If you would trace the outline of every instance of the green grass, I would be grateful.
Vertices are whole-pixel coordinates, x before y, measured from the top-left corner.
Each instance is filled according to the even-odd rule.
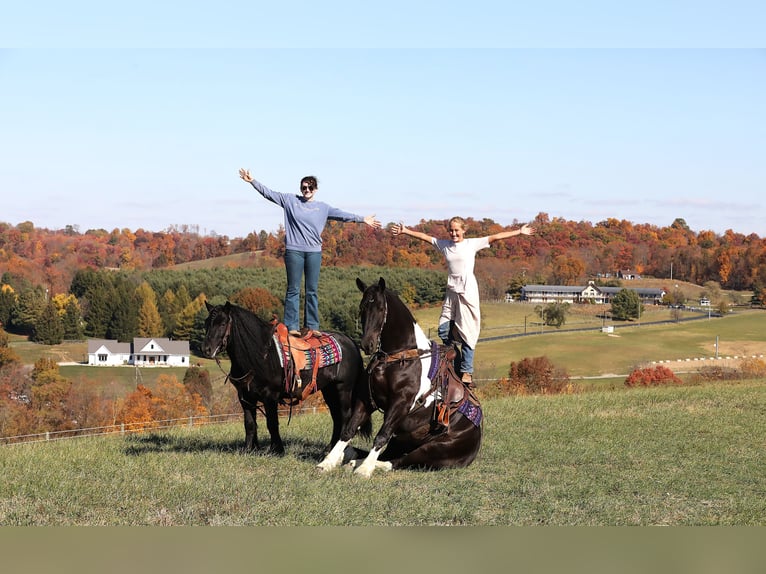
[[[484,325],[475,360],[475,373],[477,381],[493,380],[506,375],[510,363],[526,357],[546,356],[557,366],[565,369],[572,378],[603,377],[589,382],[577,382],[580,387],[610,388],[621,382],[634,367],[655,361],[714,356],[717,336],[720,356],[766,354],[766,313],[762,310],[740,310],[724,317],[685,322],[652,324],[647,321],[669,319],[669,310],[650,306],[644,323],[616,323],[613,335],[602,333],[598,330],[567,332],[548,327],[540,335],[538,323],[532,326],[533,306],[521,303],[487,303],[482,305]],[[159,375],[172,373],[181,381],[186,371],[182,368],[144,368],[139,370],[125,367],[91,367],[81,364],[61,367],[61,374],[73,380],[82,379],[91,380],[110,388],[116,394],[134,389],[138,381],[152,389]],[[28,342],[25,338],[11,335],[11,347],[21,356],[24,363],[31,364],[42,355],[61,361],[85,362],[87,349],[85,342],[48,346]],[[578,306],[566,326],[587,326],[598,328],[602,323],[594,306]],[[415,310],[415,316],[426,332],[435,339],[440,307]],[[223,380],[224,374],[214,361],[194,357],[192,362],[201,364],[209,370],[215,389],[221,386],[216,383]],[[524,333],[524,316],[527,316],[528,336],[489,341],[485,337]],[[221,367],[228,373],[228,364],[224,361]]]
[[[408,471],[375,474],[367,481],[344,469],[321,475],[315,468],[331,430],[327,414],[297,416],[283,428],[287,449],[286,456],[244,455],[237,451],[244,438],[240,423],[144,434],[0,446],[0,524],[7,525],[501,525],[766,525],[766,456],[766,380],[739,383],[552,396],[513,397],[485,402],[485,440],[477,461],[468,468],[431,473]]]
[[[477,379],[495,379],[507,374],[510,362],[520,360],[525,357],[546,356],[556,365],[565,369],[573,377],[601,376],[610,374],[625,375],[636,366],[657,361],[714,356],[717,336],[720,355],[766,354],[766,313],[762,310],[744,310],[724,317],[674,323],[615,323],[614,334],[608,335],[599,330],[567,332],[546,327],[543,333],[494,341],[480,340],[476,350],[475,368]],[[519,316],[522,320],[521,327],[523,333],[523,317],[532,307],[522,304],[498,304],[483,305],[482,310],[485,324],[519,325]],[[416,318],[427,333],[430,324],[438,319],[438,310],[428,309],[415,312]],[[665,320],[666,309],[652,310],[655,319]],[[593,317],[591,324],[595,327],[600,326],[602,320]],[[490,336],[485,326],[481,337]],[[586,323],[585,315],[578,320]]]

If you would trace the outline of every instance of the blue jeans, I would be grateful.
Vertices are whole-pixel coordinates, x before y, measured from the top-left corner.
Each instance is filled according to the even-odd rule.
[[[453,343],[460,343],[460,362],[459,369],[460,373],[473,373],[474,349],[470,347],[458,337],[458,339],[453,339],[452,334],[454,325],[454,321],[445,321],[438,326],[437,334],[445,345],[449,345]]]
[[[285,298],[284,322],[289,330],[300,330],[300,301],[301,279],[305,275],[304,325],[310,329],[319,330],[318,298],[317,294],[322,256],[321,252],[307,252],[291,250],[286,250],[284,257],[287,277],[287,288]]]

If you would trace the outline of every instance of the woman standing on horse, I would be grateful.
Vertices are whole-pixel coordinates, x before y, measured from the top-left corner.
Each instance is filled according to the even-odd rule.
[[[438,333],[444,344],[453,344],[453,325],[456,329],[461,345],[461,369],[463,382],[472,382],[474,350],[478,340],[481,324],[479,289],[474,273],[475,253],[482,249],[489,247],[491,242],[519,235],[532,235],[536,230],[527,224],[516,230],[500,232],[489,236],[478,238],[465,238],[466,226],[465,221],[460,217],[454,217],[449,220],[447,228],[450,240],[439,239],[423,233],[406,228],[401,222],[392,226],[393,235],[405,234],[430,243],[444,254],[449,271],[446,294],[439,320]]]
[[[318,182],[315,176],[305,176],[300,183],[301,195],[289,194],[273,191],[251,177],[249,170],[239,169],[240,178],[249,183],[265,198],[283,208],[286,240],[285,263],[287,278],[287,286],[285,300],[284,322],[291,334],[298,334],[299,324],[300,295],[301,279],[305,275],[304,327],[313,330],[319,330],[319,317],[317,293],[322,254],[322,241],[321,234],[328,219],[349,222],[363,222],[374,228],[380,228],[381,224],[374,215],[362,216],[346,212],[319,201],[315,201],[315,195],[318,190]]]

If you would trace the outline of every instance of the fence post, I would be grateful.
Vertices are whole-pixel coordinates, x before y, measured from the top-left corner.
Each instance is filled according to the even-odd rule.
[[[123,436],[125,433],[125,424],[123,421],[120,426],[120,432]]]

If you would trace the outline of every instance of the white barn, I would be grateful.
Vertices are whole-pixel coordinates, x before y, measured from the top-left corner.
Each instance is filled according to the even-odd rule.
[[[88,341],[88,365],[109,366],[131,365],[144,367],[165,366],[185,367],[189,366],[190,352],[188,341],[175,341],[165,338],[134,338],[133,343],[120,343],[114,340],[92,339]]]

